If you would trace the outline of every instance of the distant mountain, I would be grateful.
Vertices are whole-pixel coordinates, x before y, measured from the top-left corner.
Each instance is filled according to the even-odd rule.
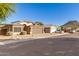
[[[70,21],[61,26],[65,27],[63,28],[68,28],[69,27],[75,29],[79,27],[79,22],[74,20],[75,21]]]
[[[16,21],[12,22],[12,24],[16,23],[20,23],[24,22],[28,23],[32,23],[34,22],[23,20],[19,20],[21,21]]]

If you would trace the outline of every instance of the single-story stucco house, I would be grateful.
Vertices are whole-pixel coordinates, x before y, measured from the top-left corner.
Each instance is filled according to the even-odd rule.
[[[0,33],[1,35],[5,35],[9,34],[9,35],[22,34],[22,33],[27,34],[39,34],[37,33],[41,34],[39,33],[44,33],[43,29],[44,31],[44,26],[42,25],[36,25],[31,22],[27,21],[16,21],[18,22],[14,22],[11,24],[0,24]]]

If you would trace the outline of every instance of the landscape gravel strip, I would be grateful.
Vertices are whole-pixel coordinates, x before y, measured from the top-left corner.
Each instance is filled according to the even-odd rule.
[[[67,34],[69,33],[63,33],[65,34],[60,34],[47,36],[44,37],[44,36],[41,37],[42,36],[38,37],[33,37],[22,39],[17,39],[9,40],[5,40],[1,42],[0,41],[0,45],[4,45],[9,44],[21,42],[31,40],[37,39],[41,38],[40,39],[44,38],[48,38],[54,36],[58,36]]]

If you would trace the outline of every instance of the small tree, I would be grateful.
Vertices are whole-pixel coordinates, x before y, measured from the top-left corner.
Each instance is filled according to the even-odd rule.
[[[36,21],[35,24],[40,25],[44,25],[42,22]]]
[[[65,30],[64,29],[63,25],[62,27],[61,25],[61,31]]]

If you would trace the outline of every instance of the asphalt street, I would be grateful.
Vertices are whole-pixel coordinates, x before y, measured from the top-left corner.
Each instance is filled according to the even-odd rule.
[[[73,34],[69,34],[58,36],[48,38],[38,39],[26,41],[19,42],[13,43],[12,44],[0,45],[0,56],[79,56],[79,33],[75,33]]]

